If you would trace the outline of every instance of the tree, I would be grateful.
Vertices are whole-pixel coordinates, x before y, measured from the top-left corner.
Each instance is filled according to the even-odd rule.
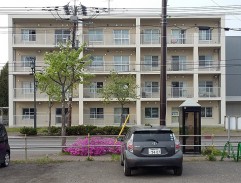
[[[44,82],[48,82],[48,90],[53,91],[52,96],[56,97],[60,96],[60,99],[62,107],[61,115],[62,117],[61,121],[62,125],[61,131],[61,135],[64,136],[66,135],[65,113],[66,99],[67,94],[70,88],[76,88],[80,84],[88,81],[92,76],[91,74],[87,74],[84,70],[85,66],[89,65],[91,61],[90,59],[90,55],[85,55],[81,58],[79,57],[85,47],[84,43],[80,48],[76,49],[71,49],[69,42],[66,46],[60,45],[60,49],[52,52],[46,53],[44,58],[46,66],[44,67],[42,72],[35,75],[40,86]],[[62,146],[64,146],[66,142],[66,138],[62,138]],[[53,94],[56,92],[56,95]]]
[[[8,63],[6,63],[2,69],[0,75],[0,89],[1,87],[0,94],[0,107],[8,107]]]
[[[103,88],[100,92],[103,98],[105,103],[109,103],[113,98],[116,98],[118,102],[121,106],[121,120],[120,127],[124,121],[124,106],[132,100],[138,99],[137,98],[136,90],[138,87],[136,84],[136,80],[134,76],[134,75],[129,74],[127,75],[121,75],[115,72],[113,72],[108,76],[107,81],[107,82],[103,87]]]

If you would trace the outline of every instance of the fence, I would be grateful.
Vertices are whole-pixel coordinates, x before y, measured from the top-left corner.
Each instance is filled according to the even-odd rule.
[[[82,138],[86,138],[90,139],[93,137],[100,137],[117,138],[117,135],[108,136],[100,135],[93,135],[89,136],[63,136],[65,137],[59,136],[22,136],[9,136],[9,141],[11,148],[11,159],[16,160],[27,160],[32,158],[48,156],[55,154],[57,157],[62,150],[62,148],[66,148],[71,146],[77,139]],[[218,149],[222,150],[228,140],[228,136],[214,135],[189,135],[189,136],[197,136],[201,136],[202,140],[202,145],[195,145],[204,148],[210,146],[214,147]],[[103,145],[105,144],[97,145],[91,145],[88,139],[88,144],[80,146],[79,148],[88,147],[88,157],[89,155],[89,147],[119,147],[121,146],[116,144],[112,145]],[[230,136],[230,142],[235,142],[241,139],[241,135],[237,136]],[[61,142],[62,138],[66,138],[66,145],[62,147]],[[236,152],[238,148],[238,144],[233,146]],[[61,156],[62,160],[66,160],[67,156]],[[177,137],[186,136],[188,135],[181,135],[177,135]],[[184,145],[187,146],[195,146],[193,145]]]

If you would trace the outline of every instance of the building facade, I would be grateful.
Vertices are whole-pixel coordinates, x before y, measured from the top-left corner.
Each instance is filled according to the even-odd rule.
[[[109,104],[105,104],[97,90],[105,85],[107,76],[113,71],[123,74],[131,74],[135,76],[138,87],[137,91],[138,99],[124,106],[125,114],[130,114],[129,125],[151,124],[158,125],[160,112],[160,81],[161,37],[160,17],[147,15],[136,16],[130,15],[107,15],[85,20],[79,24],[77,34],[79,44],[86,42],[87,48],[83,54],[92,54],[92,63],[86,70],[96,75],[89,85],[79,85],[73,96],[72,125],[82,124],[95,125],[119,125],[120,119],[121,107],[114,98]],[[224,16],[200,16],[194,17],[188,16],[186,17],[174,17],[168,18],[167,29],[167,83],[166,87],[167,103],[166,122],[167,126],[178,126],[179,107],[187,98],[192,98],[202,106],[202,125],[216,125],[223,124],[226,111],[225,51],[224,20]],[[9,126],[33,126],[34,102],[33,104],[34,88],[33,75],[31,75],[31,63],[35,59],[36,73],[40,71],[44,64],[44,53],[57,49],[58,42],[64,43],[71,38],[72,22],[65,20],[56,20],[53,16],[45,15],[9,15],[9,23],[12,33],[9,37],[9,108]],[[48,126],[48,97],[37,89],[36,99],[37,126]],[[52,110],[52,125],[60,125],[61,117],[61,104],[55,101]]]

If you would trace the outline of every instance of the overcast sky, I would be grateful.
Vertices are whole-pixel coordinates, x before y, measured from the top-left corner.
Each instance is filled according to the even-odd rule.
[[[7,1],[1,0],[0,3],[0,7],[32,7],[55,6],[61,6],[65,5],[69,2],[73,4],[74,0],[5,0]],[[168,7],[187,7],[192,6],[190,7],[209,6],[218,6],[237,5],[241,5],[241,0],[168,0]],[[162,0],[110,0],[110,7],[113,8],[161,8]],[[7,29],[2,28],[7,26],[7,15],[4,16],[0,11],[0,41],[1,39],[0,46],[1,50],[0,65],[0,69],[8,60],[8,49],[7,40],[8,34]],[[79,4],[80,2],[84,5],[88,7],[108,7],[108,0],[81,0],[83,1],[75,0]],[[231,15],[226,18],[226,27],[235,28],[241,28],[241,16]],[[241,35],[241,32],[230,31],[226,34],[231,36]]]

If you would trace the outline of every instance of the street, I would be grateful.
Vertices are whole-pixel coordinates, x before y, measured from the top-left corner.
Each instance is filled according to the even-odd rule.
[[[228,160],[226,161],[218,161],[214,162],[206,161],[196,161],[184,162],[184,170],[182,176],[174,176],[172,171],[157,168],[151,169],[136,169],[131,177],[125,177],[123,173],[123,168],[119,162],[113,162],[89,161],[71,162],[47,164],[12,164],[6,168],[0,168],[0,172],[1,182],[8,183],[18,182],[19,183],[74,183],[108,183],[158,183],[164,182],[167,183],[184,183],[188,182],[197,183],[225,183],[229,182],[236,183],[240,183],[240,170],[241,162],[236,162]]]

